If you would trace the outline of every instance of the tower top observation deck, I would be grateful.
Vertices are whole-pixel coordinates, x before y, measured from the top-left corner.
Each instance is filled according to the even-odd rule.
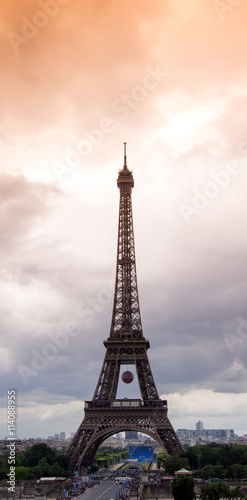
[[[126,144],[127,144],[125,141],[124,146],[124,163],[123,168],[119,170],[118,174],[117,185],[121,191],[124,191],[131,192],[131,190],[134,186],[134,180],[133,176],[132,171],[128,169],[127,165]]]

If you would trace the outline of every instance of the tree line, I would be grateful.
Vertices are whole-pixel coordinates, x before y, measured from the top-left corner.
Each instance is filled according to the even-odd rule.
[[[189,470],[193,470],[194,477],[199,477],[206,480],[213,477],[217,477],[220,479],[240,479],[247,478],[247,446],[235,444],[223,444],[212,443],[205,445],[199,445],[192,447],[187,447],[183,453],[179,456],[175,456],[167,457],[164,451],[158,454],[157,466],[163,466],[168,474],[172,474],[183,467]]]
[[[200,500],[218,500],[222,499],[229,500],[235,500],[246,499],[246,494],[244,490],[238,485],[232,488],[227,483],[221,482],[217,484],[207,484],[201,485],[200,492]],[[194,480],[192,476],[183,476],[174,478],[172,485],[172,491],[174,500],[196,500],[195,484]]]
[[[56,450],[50,447],[45,443],[38,444],[35,444],[24,451],[16,453],[15,462],[15,476],[16,480],[26,480],[39,479],[42,477],[64,477],[68,478],[73,476],[73,471],[70,467],[68,458],[63,451]],[[91,474],[101,468],[108,468],[112,465],[128,458],[128,449],[118,449],[114,450],[109,447],[100,447],[97,451],[95,456],[94,463],[90,468]],[[9,472],[9,466],[8,462],[9,452],[7,449],[0,456],[0,479],[2,480],[7,479],[7,475]]]
[[[15,458],[15,476],[16,480],[25,480],[40,479],[40,477],[69,477],[73,476],[73,472],[69,466],[69,461],[63,451],[58,451],[49,447],[46,443],[41,443],[39,444],[35,444],[24,451],[17,452]],[[2,480],[6,479],[9,472],[9,468],[8,461],[9,453],[6,449],[0,456],[0,479]]]
[[[192,447],[187,447],[183,453],[179,456],[175,456],[167,457],[166,453],[162,451],[158,454],[157,463],[158,467],[164,467],[167,474],[172,474],[183,467],[193,471],[194,477],[199,477],[206,480],[210,478],[216,477],[220,479],[240,479],[247,478],[247,446],[234,444],[220,444],[212,443],[205,445],[199,445]],[[62,451],[58,451],[49,447],[45,442],[39,444],[35,444],[24,451],[16,453],[16,479],[38,479],[41,477],[72,477],[74,472],[70,469],[68,457]],[[127,460],[128,456],[128,449],[120,449],[114,450],[108,447],[100,447],[95,456],[94,464],[91,468],[91,472],[95,471],[99,468],[108,467],[123,460]],[[6,479],[9,468],[8,461],[9,453],[6,449],[0,456],[0,479]]]

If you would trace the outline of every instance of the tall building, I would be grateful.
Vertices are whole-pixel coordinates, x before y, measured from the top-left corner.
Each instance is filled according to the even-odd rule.
[[[199,420],[196,424],[196,430],[199,431],[204,429],[204,425],[202,421]]]

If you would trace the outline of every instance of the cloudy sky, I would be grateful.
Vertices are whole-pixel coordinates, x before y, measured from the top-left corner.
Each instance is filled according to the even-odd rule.
[[[247,433],[247,312],[246,308],[247,274],[246,258],[247,246],[246,182],[247,124],[246,3],[242,0],[82,0],[4,0],[1,4],[1,77],[0,252],[1,256],[0,309],[1,397],[0,436],[7,436],[6,410],[8,390],[15,388],[18,394],[17,433],[18,437],[45,436],[65,431],[67,435],[76,431],[83,417],[83,401],[92,399],[105,353],[103,342],[109,335],[112,308],[116,255],[119,193],[116,184],[117,173],[123,164],[123,142],[127,140],[128,164],[134,175],[133,205],[138,282],[144,336],[150,340],[149,360],[160,395],[168,400],[168,414],[174,428],[195,428],[195,421],[203,420],[205,428],[233,428],[237,434]],[[136,397],[139,393],[135,383],[129,386],[119,383],[119,396]]]

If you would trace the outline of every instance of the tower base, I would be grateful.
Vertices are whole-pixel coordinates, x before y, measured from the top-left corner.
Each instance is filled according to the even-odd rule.
[[[88,466],[92,463],[95,453],[104,440],[114,434],[128,430],[140,432],[148,435],[160,444],[163,449],[165,449],[168,455],[177,455],[183,452],[183,448],[167,416],[167,402],[162,400],[144,401],[137,399],[123,399],[109,402],[91,401],[85,403],[85,417],[67,450],[66,454],[70,459],[71,466],[80,473],[84,467]]]

